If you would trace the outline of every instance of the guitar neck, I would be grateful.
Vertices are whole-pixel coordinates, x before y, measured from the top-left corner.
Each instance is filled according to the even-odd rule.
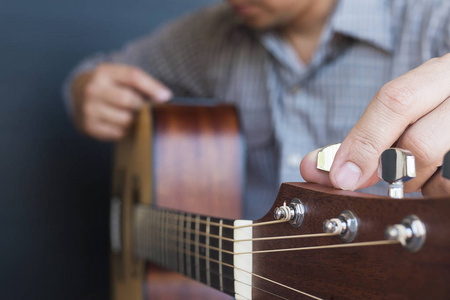
[[[244,296],[251,291],[252,254],[235,255],[235,253],[252,251],[252,227],[246,225],[251,225],[253,221],[241,220],[229,220],[158,209],[145,205],[135,205],[134,210],[134,251],[137,257],[153,262],[168,269],[178,272],[234,297]],[[235,243],[238,239],[249,239],[246,241]],[[240,270],[237,275],[236,269]]]

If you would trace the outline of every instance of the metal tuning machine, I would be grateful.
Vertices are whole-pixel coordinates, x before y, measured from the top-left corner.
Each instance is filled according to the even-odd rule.
[[[389,226],[385,229],[385,236],[387,240],[395,240],[400,242],[404,248],[411,252],[416,252],[420,250],[424,244],[426,237],[426,229],[424,224],[417,216],[413,215],[409,215],[402,220],[400,224],[397,224]]]
[[[450,179],[450,150],[444,157],[444,159],[442,167],[442,176],[447,179]]]
[[[343,241],[348,242],[352,242],[356,237],[358,229],[359,224],[358,219],[354,213],[348,210],[346,210],[340,214],[339,217],[325,220],[323,224],[323,229],[325,233],[331,233],[339,236]],[[317,169],[325,171],[330,172],[335,156],[341,145],[341,142],[336,144],[332,144],[320,149],[317,156]]]
[[[394,198],[403,198],[404,194],[403,189],[404,182],[408,181],[416,176],[415,167],[415,160],[413,154],[409,151],[397,148],[390,148],[383,152],[380,158],[378,170],[378,174],[379,178],[389,183],[388,192],[388,196]]]
[[[317,164],[316,168],[324,171],[329,172],[333,163],[335,156],[341,145],[341,143],[335,143],[337,144],[332,144],[324,147],[319,150],[317,158]]]
[[[348,210],[342,212],[338,218],[334,218],[325,220],[323,224],[323,229],[325,233],[332,233],[338,235],[342,240],[346,242],[350,242],[354,241],[357,235],[359,223],[358,219],[354,213]]]
[[[274,216],[275,220],[282,220],[289,221],[293,227],[300,227],[304,219],[305,212],[305,208],[301,201],[297,198],[294,198],[289,205],[284,204],[283,206],[277,207],[274,211]]]

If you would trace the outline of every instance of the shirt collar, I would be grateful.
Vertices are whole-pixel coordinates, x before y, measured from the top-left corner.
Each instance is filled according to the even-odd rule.
[[[335,33],[339,33],[357,40],[363,41],[371,44],[388,52],[392,52],[394,47],[392,22],[392,18],[388,0],[371,0],[367,1],[355,0],[340,0],[337,4],[335,11],[330,21],[330,29]]]

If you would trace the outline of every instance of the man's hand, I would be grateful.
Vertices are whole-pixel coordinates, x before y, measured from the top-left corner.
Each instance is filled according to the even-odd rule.
[[[306,181],[319,183],[347,190],[353,190],[370,186],[378,182],[377,173],[378,160],[382,152],[393,145],[411,151],[416,159],[416,177],[405,184],[405,192],[412,192],[420,189],[424,195],[450,194],[450,183],[440,176],[438,169],[442,164],[445,153],[450,149],[450,53],[442,57],[432,59],[383,86],[371,101],[363,115],[345,139],[335,157],[333,165],[329,174],[315,168],[318,149],[310,153],[302,160],[300,167],[301,174]]]
[[[73,98],[73,111],[75,124],[80,130],[88,135],[101,140],[108,141],[116,141],[122,138],[133,121],[135,112],[141,108],[145,98],[155,102],[163,102],[169,100],[172,96],[171,91],[161,83],[140,69],[135,67],[116,64],[104,64],[98,66],[95,70],[80,75],[75,79],[72,90]]]

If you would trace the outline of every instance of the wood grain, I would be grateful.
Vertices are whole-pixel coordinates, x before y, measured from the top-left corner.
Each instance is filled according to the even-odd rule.
[[[154,189],[155,199],[158,206],[169,208],[176,210],[226,218],[237,218],[241,216],[244,178],[244,159],[245,151],[235,108],[229,105],[205,106],[162,105],[153,107],[154,123],[154,172],[155,176]]]
[[[229,105],[207,106],[162,105],[153,107],[153,127],[154,197],[157,206],[182,211],[212,216],[218,216],[232,218],[240,218],[242,214],[245,151],[236,109]],[[155,265],[149,265],[147,272],[147,290],[150,299],[196,299],[229,300],[229,296],[193,280],[169,271],[163,271]]]

